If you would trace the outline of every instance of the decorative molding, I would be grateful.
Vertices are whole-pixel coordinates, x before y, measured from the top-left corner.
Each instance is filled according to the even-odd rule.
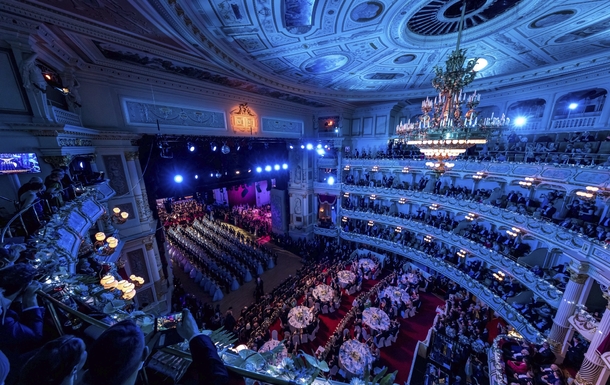
[[[247,103],[242,103],[235,109],[230,112],[231,120],[231,126],[234,132],[240,134],[247,134],[249,135],[258,134],[259,129],[258,124],[258,118],[256,113],[251,110]]]
[[[74,138],[58,137],[57,140],[59,146],[62,147],[89,147],[93,146],[93,141],[90,139]]]
[[[391,252],[396,253],[428,267],[436,271],[454,281],[487,304],[492,309],[496,312],[523,336],[530,341],[535,341],[542,342],[543,336],[537,328],[526,320],[520,312],[509,304],[493,293],[484,285],[474,280],[466,274],[456,269],[455,266],[419,251],[385,240],[364,235],[340,231],[340,237],[347,240],[379,248]]]
[[[368,221],[371,220],[384,224],[396,226],[398,225],[407,230],[426,235],[431,234],[435,239],[452,246],[470,251],[473,255],[494,266],[501,269],[516,279],[536,295],[545,301],[551,306],[555,308],[559,306],[563,293],[547,281],[537,276],[531,271],[529,267],[522,265],[496,252],[470,240],[452,233],[444,231],[434,227],[422,223],[390,216],[341,209],[339,216]]]
[[[215,130],[226,130],[225,120],[225,116],[223,112],[213,111],[182,106],[172,106],[165,104],[151,103],[127,99],[123,99],[124,113],[127,125],[131,125],[157,127],[157,121],[164,127],[182,128],[186,127],[212,129]]]
[[[70,155],[64,155],[62,156],[43,156],[43,161],[50,165],[54,168],[58,168],[62,166],[69,166],[74,156]]]
[[[303,122],[291,121],[273,118],[262,118],[262,131],[266,132],[296,134],[302,135],[304,131],[304,126]]]
[[[117,194],[121,196],[129,193],[129,187],[127,181],[123,163],[121,155],[102,155],[103,162],[105,167],[106,174],[110,180],[110,186],[115,190]]]
[[[147,251],[153,250],[154,245],[152,244],[154,243],[147,243],[146,242],[145,247]]]
[[[133,152],[125,152],[125,159],[128,161],[134,161],[139,160],[139,152],[137,151]]]

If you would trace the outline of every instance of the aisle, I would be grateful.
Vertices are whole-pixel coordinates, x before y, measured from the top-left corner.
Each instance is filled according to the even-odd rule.
[[[394,382],[402,385],[407,381],[414,358],[417,341],[423,341],[426,337],[429,330],[433,323],[436,313],[437,306],[444,304],[443,300],[429,293],[420,292],[420,297],[422,304],[417,314],[413,317],[405,319],[400,319],[401,326],[397,341],[389,347],[382,348],[380,360],[381,364],[393,369],[388,371],[398,370],[397,376]]]

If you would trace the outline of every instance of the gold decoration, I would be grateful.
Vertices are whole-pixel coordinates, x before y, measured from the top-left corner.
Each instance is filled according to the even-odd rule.
[[[146,243],[145,246],[146,250],[148,251],[153,250],[153,243]]]
[[[253,135],[253,134],[258,133],[258,119],[257,115],[253,112],[251,110],[247,102],[239,105],[238,109],[231,111],[231,124],[234,132]]]
[[[136,152],[125,152],[125,157],[127,161],[134,161],[139,159],[139,152],[135,151]]]
[[[43,161],[50,165],[54,168],[58,168],[62,166],[69,166],[74,156],[70,155],[63,155],[61,156],[44,156],[42,157]]]
[[[570,269],[571,270],[568,270],[570,274],[570,280],[577,284],[584,284],[586,280],[587,280],[589,276],[586,274],[584,274],[578,273]]]

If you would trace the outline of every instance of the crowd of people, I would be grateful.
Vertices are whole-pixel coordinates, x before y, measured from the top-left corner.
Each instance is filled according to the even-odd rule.
[[[588,131],[575,132],[560,140],[549,134],[543,135],[536,134],[518,135],[514,132],[509,132],[490,141],[486,144],[472,147],[457,158],[470,161],[488,161],[503,162],[507,161],[564,165],[595,166],[610,167],[610,157],[605,154],[600,154],[601,143],[610,140],[607,133],[597,132],[593,134]],[[378,148],[372,148],[350,149],[344,153],[346,159],[405,159],[422,160],[426,158],[416,146],[408,145],[399,139],[388,141],[387,146]]]
[[[222,220],[226,223],[234,225],[256,236],[262,237],[271,234],[271,205],[269,204],[256,207],[251,207],[247,205],[235,205],[230,208],[222,206],[213,206],[213,217]]]

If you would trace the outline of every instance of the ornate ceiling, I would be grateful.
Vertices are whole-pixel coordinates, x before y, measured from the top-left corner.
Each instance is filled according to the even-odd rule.
[[[461,0],[190,0],[186,1],[166,0],[77,0],[13,1],[0,0],[3,10],[24,16],[23,8],[28,10],[27,16],[41,21],[86,62],[107,65],[118,62],[193,78],[312,106],[331,104],[338,101],[356,104],[416,98],[431,93],[432,67],[442,62],[455,47]],[[491,88],[491,84],[520,76],[542,81],[591,66],[608,64],[610,43],[610,8],[605,0],[468,0],[461,48],[468,48],[468,57],[484,57],[490,64],[480,72],[471,88]]]

